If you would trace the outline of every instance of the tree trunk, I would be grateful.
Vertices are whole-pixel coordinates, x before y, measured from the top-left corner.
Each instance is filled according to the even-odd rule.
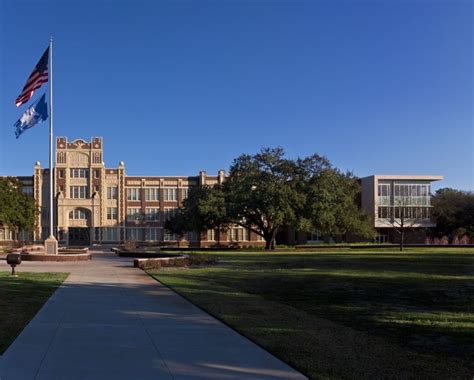
[[[272,239],[272,235],[267,233],[264,233],[265,245],[265,250],[269,250],[271,249]]]
[[[265,250],[270,250],[271,248],[271,240],[267,239],[265,239]]]
[[[272,233],[271,244],[271,250],[275,250],[275,246],[276,234],[277,231],[275,229]]]
[[[404,241],[404,232],[405,234],[404,228],[401,229],[400,244],[400,251],[403,251]]]

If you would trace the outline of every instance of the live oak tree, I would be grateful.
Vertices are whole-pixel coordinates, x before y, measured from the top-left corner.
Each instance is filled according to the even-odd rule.
[[[0,224],[8,226],[10,230],[14,231],[15,235],[18,235],[19,231],[22,230],[32,232],[35,225],[35,217],[38,211],[33,197],[24,194],[21,190],[22,186],[18,179],[11,177],[0,178]]]
[[[346,236],[350,234],[363,238],[371,238],[375,236],[375,232],[371,224],[371,220],[365,211],[360,208],[358,203],[361,191],[360,185],[356,177],[350,172],[344,173],[333,167],[327,159],[316,154],[297,161],[297,167],[301,174],[301,190],[305,195],[304,207],[300,214],[300,228],[317,231],[328,236]]]
[[[191,189],[181,211],[164,226],[174,233],[192,230],[203,231],[214,228],[221,230],[231,224],[236,224],[248,229],[265,238],[265,249],[274,249],[277,233],[283,229],[288,227],[304,231],[317,231],[330,235],[344,235],[351,233],[366,237],[373,236],[374,232],[369,223],[369,218],[358,206],[357,201],[360,196],[360,186],[356,178],[350,173],[342,173],[331,165],[327,159],[316,154],[302,159],[293,160],[285,158],[283,148],[265,148],[255,155],[243,154],[235,159],[223,186],[201,187]]]
[[[187,199],[183,203],[183,207],[165,224],[165,228],[173,232],[181,235],[187,231],[195,231],[204,232],[210,229],[217,229],[218,247],[220,244],[220,234],[221,230],[225,229],[230,222],[227,211],[224,192],[221,185],[203,186],[190,189]]]
[[[164,224],[165,229],[179,236],[181,239],[185,232],[192,230],[188,222],[187,216],[185,215],[185,211],[180,207],[175,214],[165,221],[165,226]],[[178,247],[179,245],[179,239],[178,241]]]
[[[304,195],[298,190],[296,178],[298,174],[294,162],[284,158],[284,152],[282,148],[266,148],[254,155],[244,154],[235,159],[230,169],[229,175],[224,184],[228,215],[235,223],[244,227],[263,237],[265,241],[265,249],[271,249],[275,248],[275,239],[279,230],[286,226],[296,226],[298,222],[297,210],[302,208],[304,201]]]

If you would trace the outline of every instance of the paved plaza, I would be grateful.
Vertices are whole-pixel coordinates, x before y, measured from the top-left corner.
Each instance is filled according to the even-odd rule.
[[[55,379],[243,379],[305,379],[305,377],[247,339],[209,315],[138,269],[133,268],[131,259],[119,258],[109,253],[98,253],[93,254],[93,260],[88,262],[54,263],[24,262],[17,268],[21,276],[21,271],[50,272],[70,272],[70,276],[48,301],[15,341],[0,358],[0,380]],[[0,270],[9,270],[5,262],[0,260]]]

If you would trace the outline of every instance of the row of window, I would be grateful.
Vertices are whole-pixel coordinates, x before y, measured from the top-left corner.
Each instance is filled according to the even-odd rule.
[[[89,169],[87,168],[71,168],[70,171],[70,177],[73,178],[89,178]],[[100,178],[100,170],[95,168],[94,173],[94,178]],[[60,178],[64,178],[64,169],[59,169],[58,172],[58,177]]]
[[[141,208],[127,208],[127,221],[137,221],[141,220],[156,221],[160,221],[160,208],[145,208],[145,214],[142,213]],[[87,219],[87,215],[85,210],[79,208],[70,212],[69,219],[76,219],[80,220]],[[107,220],[118,220],[118,207],[107,207]],[[162,214],[161,220],[167,220],[176,214],[178,208],[166,208]]]
[[[138,221],[143,220],[156,221],[160,220],[160,208],[146,208],[144,215],[141,208],[127,208],[127,221]],[[161,220],[169,220],[171,217],[176,215],[178,208],[165,208],[161,215]]]
[[[150,201],[156,201],[160,200],[160,188],[145,188],[145,200]],[[163,188],[163,197],[165,201],[176,201],[178,198],[178,188]],[[133,201],[137,201],[141,200],[141,188],[127,188],[127,200]],[[186,188],[181,189],[182,193],[182,199],[187,199],[189,189]]]
[[[378,207],[378,219],[389,219],[393,218],[398,219],[431,219],[431,213],[432,207]]]
[[[70,198],[78,199],[83,199],[87,198],[89,192],[88,190],[88,186],[70,186]],[[157,201],[160,199],[160,195],[159,188],[145,188],[145,199],[148,201]],[[141,201],[141,188],[128,188],[127,191],[127,200],[132,201]],[[164,201],[177,201],[177,188],[164,188]],[[112,200],[117,199],[118,195],[118,187],[107,187],[107,199]],[[187,198],[188,192],[188,188],[182,189],[183,199]],[[99,190],[97,186],[96,191]]]
[[[398,196],[403,197],[410,196],[414,197],[418,196],[429,197],[431,190],[430,184],[422,184],[412,183],[414,184],[406,183],[396,183],[396,181],[393,185],[393,196],[397,197]],[[388,197],[392,196],[391,187],[391,183],[378,183],[378,197]]]
[[[87,214],[85,210],[81,209],[75,209],[69,213],[69,219],[78,220],[83,220],[87,219]]]
[[[14,236],[12,231],[5,227],[0,227],[0,241],[9,241],[13,240]],[[24,231],[25,230],[20,230],[18,236],[17,235],[17,240],[22,241],[28,241],[32,240],[32,232]]]
[[[227,240],[233,242],[246,241],[250,241],[250,234],[248,228],[238,227],[234,227],[226,230]],[[211,229],[207,231],[207,241],[218,241],[218,229]],[[257,240],[261,241],[265,239],[258,235]]]
[[[163,229],[164,228],[125,228],[125,236],[126,240],[139,241],[175,241],[179,240],[179,236]],[[120,241],[120,228],[102,228],[102,241]],[[184,239],[188,241],[197,241],[197,233],[192,231],[185,234]],[[98,236],[95,237],[98,239]]]
[[[378,199],[378,206],[396,206],[400,207],[415,206],[430,206],[431,202],[430,196],[397,196],[393,197],[385,196],[379,196]]]
[[[70,198],[77,199],[83,199],[87,198],[88,194],[88,186],[71,186],[70,189]]]

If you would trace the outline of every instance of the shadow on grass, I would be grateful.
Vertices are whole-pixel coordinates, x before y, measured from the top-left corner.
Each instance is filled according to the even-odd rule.
[[[463,378],[472,368],[468,360],[460,360],[446,352],[422,352],[414,345],[410,347],[399,345],[396,341],[378,338],[374,331],[373,327],[357,329],[350,323],[346,325],[337,320],[323,318],[310,310],[303,310],[299,305],[268,298],[266,294],[248,293],[241,288],[222,284],[209,272],[207,278],[190,274],[177,274],[158,272],[152,272],[154,276],[209,312],[282,358],[311,377],[362,378],[379,378],[383,372],[383,378],[442,378],[446,376],[450,378]],[[361,307],[353,306],[345,306],[346,316],[361,312]]]
[[[411,255],[398,260],[391,255],[380,257],[369,255],[345,255],[335,254],[325,255],[315,254],[312,259],[296,260],[294,255],[273,257],[255,258],[234,256],[230,258],[221,256],[221,267],[206,269],[194,269],[180,273],[156,272],[156,276],[181,292],[202,301],[203,297],[208,297],[211,310],[215,308],[211,303],[226,302],[226,295],[219,292],[222,286],[229,292],[257,295],[267,300],[291,307],[319,318],[323,318],[352,328],[388,339],[409,349],[423,354],[434,352],[451,359],[461,357],[467,360],[474,354],[474,299],[472,269],[472,256],[461,255],[457,256],[438,254],[434,257]]]

